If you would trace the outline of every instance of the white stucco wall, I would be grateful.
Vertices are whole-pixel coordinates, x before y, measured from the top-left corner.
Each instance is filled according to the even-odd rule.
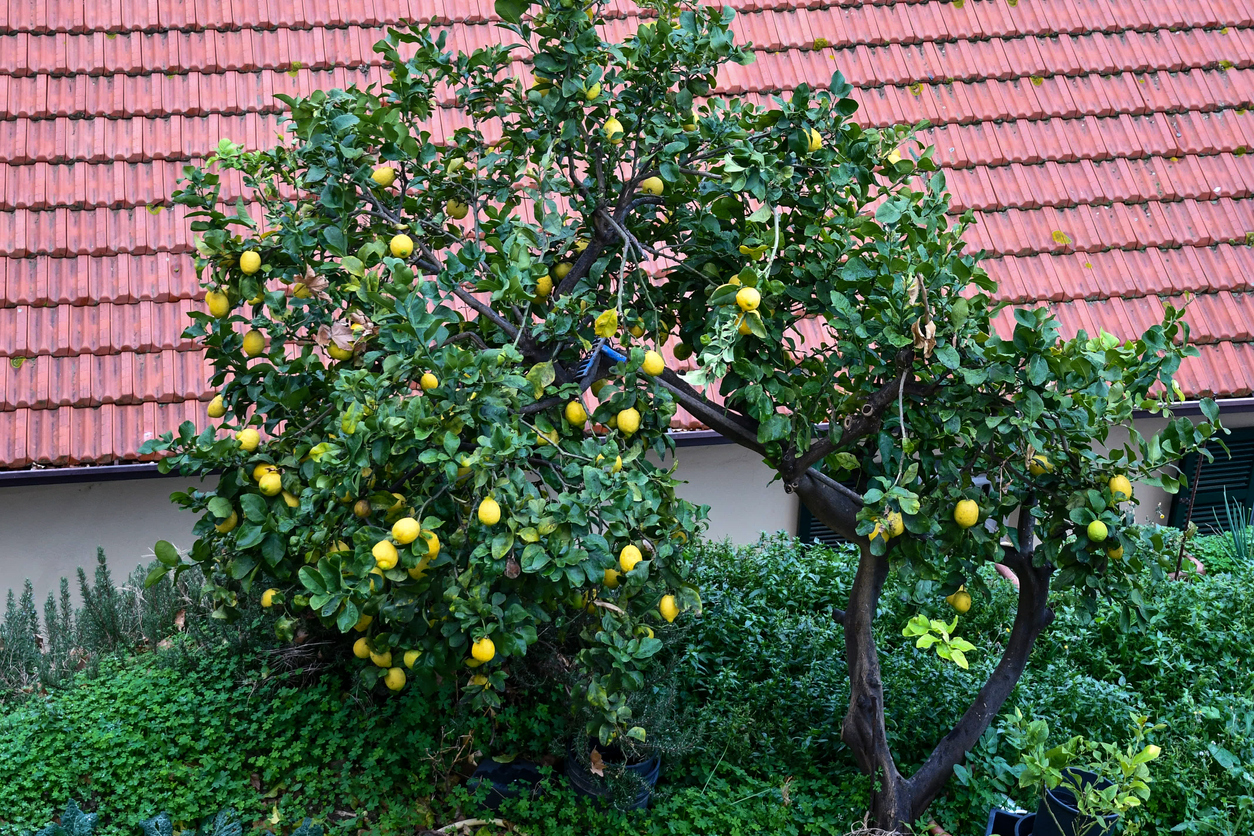
[[[94,571],[97,545],[103,547],[116,583],[122,582],[137,565],[151,562],[154,542],[163,538],[182,548],[190,547],[195,516],[184,512],[168,500],[172,492],[187,489],[193,481],[180,477],[159,477],[106,482],[0,487],[0,597],[12,588],[17,594],[28,577],[35,587],[36,603],[41,607],[49,592],[58,591],[61,576],[68,578],[77,599],[76,567],[83,566],[90,575]]]

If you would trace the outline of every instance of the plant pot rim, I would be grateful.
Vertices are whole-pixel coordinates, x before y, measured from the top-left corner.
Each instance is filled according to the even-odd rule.
[[[1067,799],[1076,802],[1076,795],[1069,789],[1061,785],[1054,788],[1046,787],[1046,794],[1055,802],[1069,811],[1077,815],[1081,814],[1077,804],[1068,802]],[[1101,777],[1092,771],[1073,767],[1065,767],[1063,773],[1078,777],[1080,785],[1092,784],[1101,789],[1112,784],[1109,780]],[[1110,813],[1096,817],[1108,822],[1113,822],[1119,818],[1119,813]]]

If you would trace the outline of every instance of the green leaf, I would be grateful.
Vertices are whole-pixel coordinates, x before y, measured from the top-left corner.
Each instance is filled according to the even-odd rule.
[[[758,441],[762,443],[784,439],[788,436],[791,428],[791,423],[788,416],[774,412],[758,426]]]
[[[961,364],[961,359],[958,351],[948,344],[938,344],[934,352],[937,359],[947,368],[952,370],[958,368]]]
[[[246,519],[253,522],[264,522],[267,516],[268,509],[266,500],[261,496],[257,494],[244,494],[240,499],[240,505],[244,512]]]
[[[158,563],[149,572],[145,578],[144,583],[144,588],[150,588],[159,582],[170,570],[168,566]]]
[[[265,530],[260,526],[249,523],[245,523],[240,526],[239,531],[235,545],[237,549],[247,549],[259,544],[265,535]]]
[[[522,16],[530,4],[529,0],[496,0],[494,7],[496,14],[503,20],[509,23],[517,25],[521,22]]]
[[[216,496],[208,501],[208,509],[213,515],[219,519],[226,519],[234,512],[230,502],[226,499],[220,496]]]
[[[344,255],[347,248],[347,242],[343,233],[338,227],[332,226],[328,226],[323,231],[323,235],[330,250],[337,255]]]
[[[894,224],[901,218],[905,210],[905,201],[900,198],[892,198],[882,203],[877,209],[875,215],[876,220],[883,224]]]
[[[177,549],[170,543],[164,540],[160,540],[155,544],[154,551],[155,555],[160,563],[167,567],[174,567],[180,563],[180,556]]]
[[[309,566],[303,566],[298,573],[298,577],[305,589],[317,594],[325,595],[328,591],[325,586],[321,575],[313,568]]]

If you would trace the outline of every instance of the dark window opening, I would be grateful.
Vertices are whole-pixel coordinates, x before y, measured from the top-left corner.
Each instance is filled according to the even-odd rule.
[[[1202,533],[1215,533],[1226,528],[1225,491],[1228,502],[1239,502],[1247,509],[1254,506],[1254,428],[1234,429],[1231,434],[1223,437],[1229,449],[1231,457],[1217,444],[1211,444],[1209,448],[1215,461],[1202,461],[1191,520]],[[1182,473],[1190,480],[1190,484],[1179,491],[1173,499],[1169,522],[1176,527],[1184,527],[1189,507],[1190,493],[1198,459],[1197,453],[1187,456],[1181,466]]]

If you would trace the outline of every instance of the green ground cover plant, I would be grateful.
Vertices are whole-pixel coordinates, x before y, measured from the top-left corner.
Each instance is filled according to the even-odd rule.
[[[26,834],[47,824],[71,797],[99,816],[97,834],[129,836],[138,823],[165,810],[180,827],[191,827],[227,808],[238,812],[246,828],[289,832],[307,816],[332,834],[383,833],[442,824],[482,812],[463,784],[473,757],[522,757],[552,769],[544,796],[505,804],[499,814],[531,834],[844,833],[861,818],[871,788],[834,732],[847,698],[842,630],[831,618],[857,566],[853,552],[801,545],[779,536],[749,548],[702,542],[688,552],[705,594],[704,614],[667,636],[669,686],[700,737],[685,755],[669,757],[649,812],[628,814],[596,809],[567,790],[558,760],[574,725],[565,694],[528,685],[510,692],[493,717],[469,705],[453,683],[429,697],[412,691],[381,701],[333,654],[316,645],[298,654],[275,640],[258,610],[224,634],[176,630],[130,652],[103,654],[96,668],[77,671],[58,689],[10,694],[0,717],[0,834]],[[1162,750],[1148,802],[1130,813],[1146,833],[1241,834],[1249,831],[1254,785],[1254,693],[1249,650],[1254,639],[1254,596],[1249,573],[1225,572],[1182,584],[1151,580],[1152,630],[1129,634],[1114,608],[1100,608],[1091,619],[1060,615],[1004,711],[950,781],[932,813],[955,836],[979,836],[990,805],[1035,807],[1034,790],[1017,787],[1024,722],[1046,720],[1051,740],[1126,741],[1129,718],[1138,714],[1164,726],[1150,737]],[[900,634],[915,613],[946,619],[950,611],[938,587],[893,585],[884,594],[878,639],[894,697],[888,734],[907,765],[927,756],[925,741],[944,726],[943,712],[963,707],[991,664],[1015,606],[1010,585],[991,576],[956,632],[976,646],[965,672]]]

